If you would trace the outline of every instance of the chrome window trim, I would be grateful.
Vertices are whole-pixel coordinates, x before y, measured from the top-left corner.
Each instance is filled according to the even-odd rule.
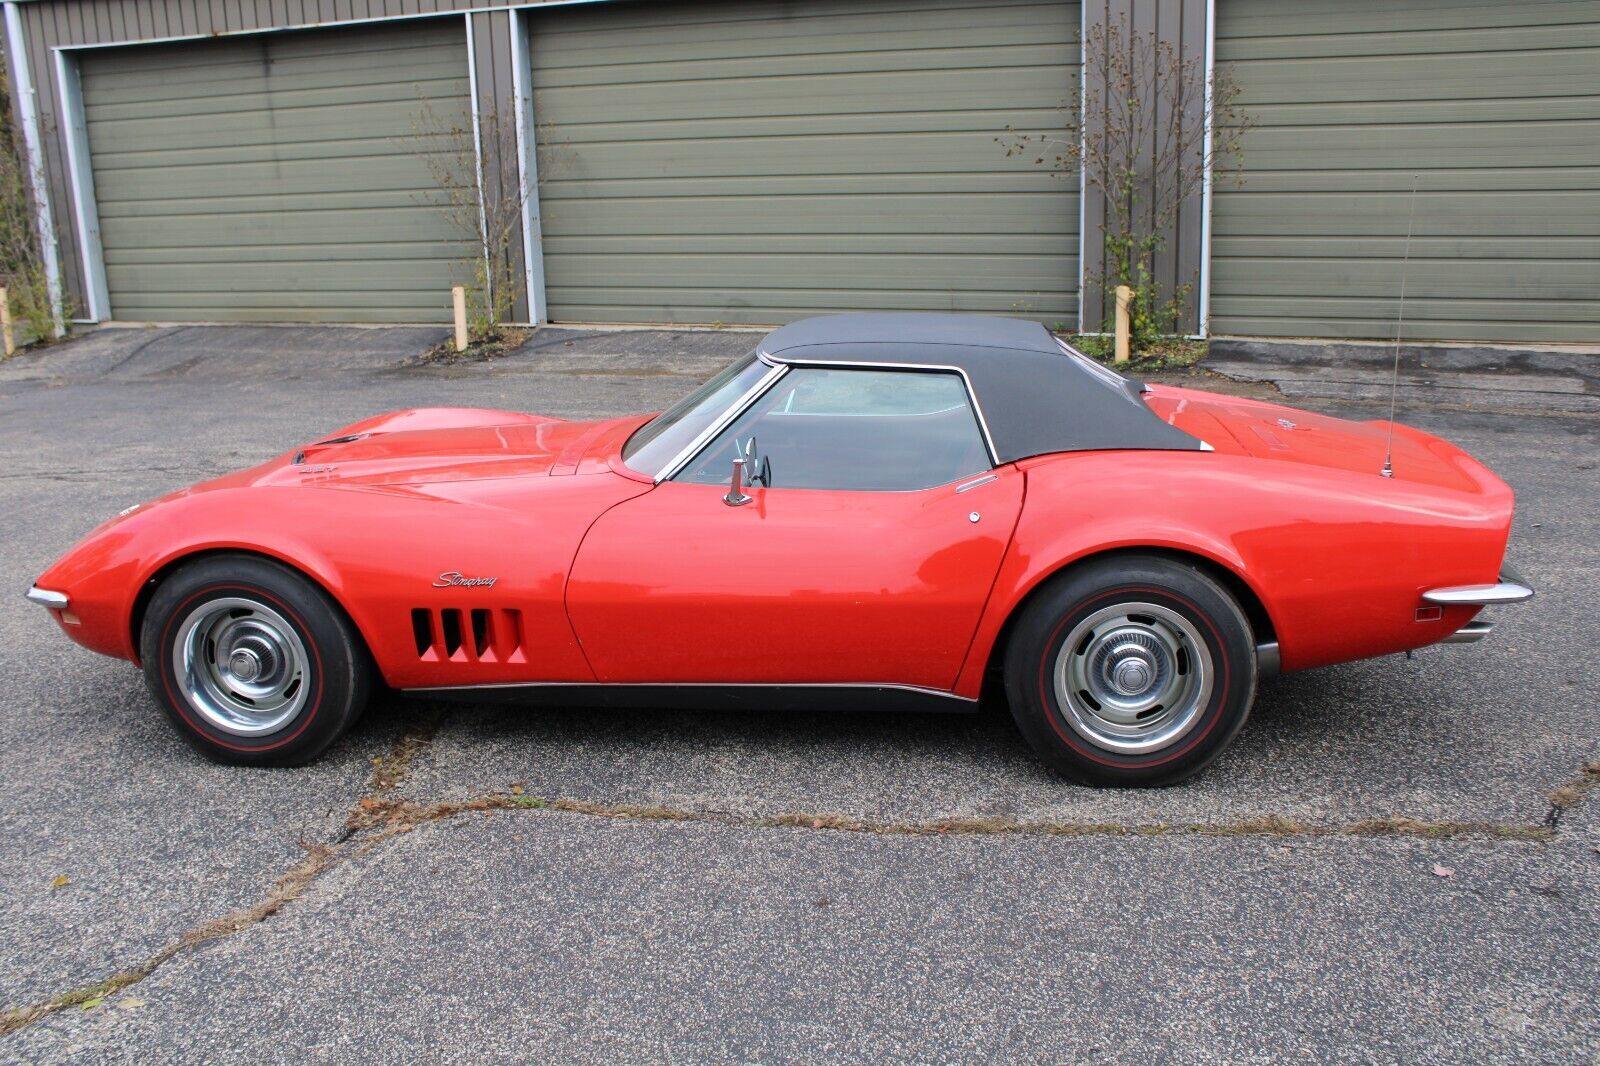
[[[27,591],[25,598],[31,603],[54,610],[64,610],[68,607],[70,602],[67,594],[34,586]]]
[[[1000,475],[990,472],[959,484],[954,491],[960,494],[997,480]]]
[[[695,437],[654,476],[654,482],[658,485],[673,478],[722,431],[771,388],[789,369],[788,365],[776,364],[758,351],[757,356],[760,362],[768,366],[768,371],[699,434]]]
[[[1068,357],[1074,359],[1092,376],[1102,383],[1119,391],[1125,388],[1129,383],[1128,379],[1113,369],[1088,356],[1061,338],[1055,337],[1056,343]]]

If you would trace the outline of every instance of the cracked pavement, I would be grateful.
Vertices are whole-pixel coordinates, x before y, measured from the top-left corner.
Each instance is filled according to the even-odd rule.
[[[0,709],[0,1031],[0,1059],[29,1062],[174,1058],[226,1061],[637,1061],[1600,1061],[1600,686],[1591,667],[1600,620],[1600,504],[1593,380],[1547,358],[1499,376],[1473,361],[1405,373],[1400,419],[1450,438],[1489,463],[1519,491],[1512,555],[1540,591],[1484,641],[1267,681],[1239,742],[1207,773],[1175,789],[1115,793],[1065,785],[1034,765],[1001,709],[950,716],[548,710],[382,700],[324,761],[303,770],[247,770],[206,764],[169,730],[132,667],[75,648],[19,595],[42,567],[101,519],[138,500],[263,458],[365,415],[414,404],[484,404],[581,417],[662,406],[754,343],[750,333],[540,331],[521,351],[485,363],[419,364],[441,329],[191,328],[105,331],[0,365],[0,659],[11,687]],[[1293,403],[1352,417],[1381,417],[1386,390],[1300,362],[1282,373]],[[1199,386],[1270,395],[1277,370],[1255,360],[1237,382],[1195,374]]]

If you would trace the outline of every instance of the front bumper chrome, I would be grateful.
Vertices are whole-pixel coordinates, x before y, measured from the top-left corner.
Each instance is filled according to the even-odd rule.
[[[65,610],[69,605],[69,597],[64,593],[35,587],[30,587],[25,598],[30,602],[54,610]]]

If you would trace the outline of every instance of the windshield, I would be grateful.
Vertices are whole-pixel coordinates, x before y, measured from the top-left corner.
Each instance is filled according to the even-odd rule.
[[[770,369],[753,352],[721,372],[666,411],[636,431],[624,445],[622,456],[629,467],[658,478],[677,456],[716,421],[737,399],[752,388]]]

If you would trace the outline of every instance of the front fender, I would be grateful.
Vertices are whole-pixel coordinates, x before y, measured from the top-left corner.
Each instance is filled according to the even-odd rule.
[[[245,472],[161,498],[97,529],[42,574],[37,585],[69,595],[70,610],[52,612],[72,639],[97,652],[138,661],[133,619],[138,598],[152,578],[176,561],[203,552],[238,549],[277,559],[315,581],[339,604],[361,634],[387,683],[398,688],[527,681],[594,681],[567,617],[564,601],[566,579],[581,539],[597,514],[652,486],[605,473],[589,476],[523,476],[405,486],[267,485]],[[467,620],[488,611],[486,623],[503,636],[490,655],[460,648],[444,655],[419,644],[418,621]],[[444,580],[451,574],[475,578],[469,582]]]
[[[203,553],[229,550],[250,552],[278,560],[318,582],[364,632],[371,619],[364,618],[359,601],[349,594],[350,577],[306,532],[325,528],[328,518],[311,493],[292,489],[235,488],[192,494],[186,491],[159,499],[98,527],[43,572],[37,585],[69,594],[70,612],[54,612],[64,631],[76,642],[98,653],[139,662],[139,650],[132,624],[135,606],[145,585],[174,562]]]

